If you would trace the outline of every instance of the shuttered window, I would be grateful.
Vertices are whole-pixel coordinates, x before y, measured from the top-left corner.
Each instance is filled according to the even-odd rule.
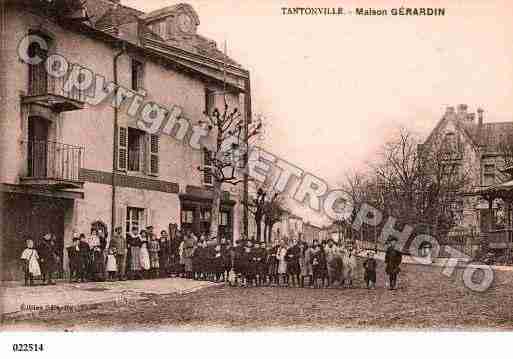
[[[149,157],[150,163],[149,167],[151,176],[152,175],[158,175],[159,173],[159,136],[157,135],[152,134],[151,136],[150,134],[150,155]]]
[[[118,168],[116,169],[126,171],[127,167],[128,151],[128,129],[125,127],[119,127],[118,130],[119,131],[118,136]]]
[[[204,149],[203,154],[203,181],[204,185],[211,185],[213,184],[212,165],[211,152],[206,149]]]

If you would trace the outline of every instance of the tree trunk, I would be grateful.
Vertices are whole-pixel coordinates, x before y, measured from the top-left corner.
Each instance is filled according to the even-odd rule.
[[[209,239],[217,239],[218,233],[219,221],[219,217],[221,201],[222,188],[221,187],[222,183],[214,179],[213,188],[213,194],[211,214],[210,232]]]
[[[257,243],[260,243],[261,239],[261,227],[262,219],[255,219],[256,225],[256,239]]]
[[[272,243],[272,229],[274,225],[272,222],[268,225],[268,233],[267,240],[268,238],[268,243]]]

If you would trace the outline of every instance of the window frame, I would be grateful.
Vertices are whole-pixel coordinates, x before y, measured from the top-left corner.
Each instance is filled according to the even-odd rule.
[[[132,91],[138,92],[144,89],[144,75],[145,63],[138,58],[132,56],[130,59],[130,87]],[[137,68],[140,70],[136,72]]]
[[[132,233],[132,228],[134,227],[134,223],[136,223],[136,225],[138,229],[138,234],[143,228],[144,230],[144,223],[145,213],[146,209],[140,207],[136,207],[128,206],[126,207],[125,228],[126,235]],[[139,214],[137,216],[137,220],[135,221],[131,214],[135,212],[135,213]]]
[[[131,127],[127,127],[127,144],[126,148],[127,152],[126,159],[127,166],[126,169],[128,173],[135,173],[139,174],[144,172],[145,165],[145,138],[146,134],[144,131]],[[130,135],[132,131],[132,138],[134,133],[137,133],[138,141],[138,147],[139,145],[138,152],[138,169],[131,169],[131,146]]]
[[[212,152],[205,148],[204,147],[202,154],[202,161],[203,165],[202,180],[203,185],[209,187],[213,186],[214,182],[214,178],[212,172],[213,168],[212,163]],[[210,178],[210,181],[207,180],[207,178]]]

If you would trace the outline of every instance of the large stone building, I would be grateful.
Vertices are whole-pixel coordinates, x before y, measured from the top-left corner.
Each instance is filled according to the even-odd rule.
[[[469,173],[470,182],[463,196],[459,197],[451,209],[457,221],[455,230],[450,233],[456,236],[460,233],[477,235],[487,232],[497,221],[497,213],[502,210],[500,200],[493,203],[494,211],[489,211],[489,204],[479,196],[473,194],[482,189],[501,182],[506,178],[504,174],[505,165],[503,156],[500,150],[500,144],[509,139],[513,138],[513,122],[485,122],[483,109],[477,109],[477,114],[468,112],[468,106],[463,104],[456,107],[447,107],[446,111],[423,145],[427,145],[436,138],[441,139],[447,149],[451,150],[452,155],[451,159],[459,162],[464,169]]]
[[[4,225],[1,232],[4,280],[22,276],[18,259],[24,245],[24,235],[38,240],[47,231],[55,234],[63,255],[61,270],[67,270],[66,246],[70,243],[73,230],[88,234],[93,223],[105,225],[110,234],[113,225],[142,228],[152,224],[157,233],[174,223],[199,233],[209,228],[211,200],[211,175],[198,171],[198,166],[208,166],[208,156],[196,144],[194,129],[204,117],[204,111],[222,105],[225,97],[231,108],[237,107],[245,117],[250,115],[249,73],[217,48],[216,43],[198,34],[199,18],[192,6],[181,4],[146,13],[124,6],[119,0],[54,1],[38,0],[5,0],[0,6],[2,33],[0,73],[0,187]],[[223,192],[220,231],[239,236],[239,187]],[[50,59],[54,53],[62,56],[68,61],[69,71],[61,76],[55,76],[56,68],[44,68],[49,61],[31,64],[21,58],[24,53],[30,58]],[[74,68],[73,64],[79,64],[105,79],[104,85],[96,75],[93,86],[86,88],[87,72],[81,73],[73,87],[66,86]],[[110,81],[129,91],[123,96],[116,92],[121,106],[112,106],[114,94],[99,104],[94,104],[95,95],[108,90]],[[139,122],[145,112],[152,120],[164,113],[165,132],[149,130],[152,123]],[[45,40],[43,45],[23,42],[27,35]],[[167,112],[154,111],[149,103],[167,108]],[[59,69],[60,63],[51,62]]]

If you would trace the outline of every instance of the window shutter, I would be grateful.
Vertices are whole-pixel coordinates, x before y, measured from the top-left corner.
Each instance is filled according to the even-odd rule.
[[[150,151],[149,162],[150,160],[149,167],[149,173],[152,175],[158,175],[159,173],[159,144],[160,140],[158,135],[152,134],[150,136],[150,145],[149,147]]]
[[[156,218],[156,211],[150,208],[146,208],[144,211],[144,213],[145,219],[144,217],[145,223],[145,227],[150,226],[150,225],[154,227],[155,227],[154,223],[154,219]],[[157,228],[154,228],[154,229],[155,230]]]
[[[117,169],[120,170],[125,171],[127,170],[128,148],[128,128],[126,127],[119,126],[118,129],[118,165]]]
[[[206,185],[211,185],[213,184],[212,165],[212,157],[211,159],[212,154],[210,150],[204,149],[203,154],[203,183]]]
[[[124,233],[127,231],[126,222],[126,207],[124,206],[118,206],[116,209],[115,227],[121,227],[122,229],[122,233]],[[130,228],[127,229],[130,230]]]

